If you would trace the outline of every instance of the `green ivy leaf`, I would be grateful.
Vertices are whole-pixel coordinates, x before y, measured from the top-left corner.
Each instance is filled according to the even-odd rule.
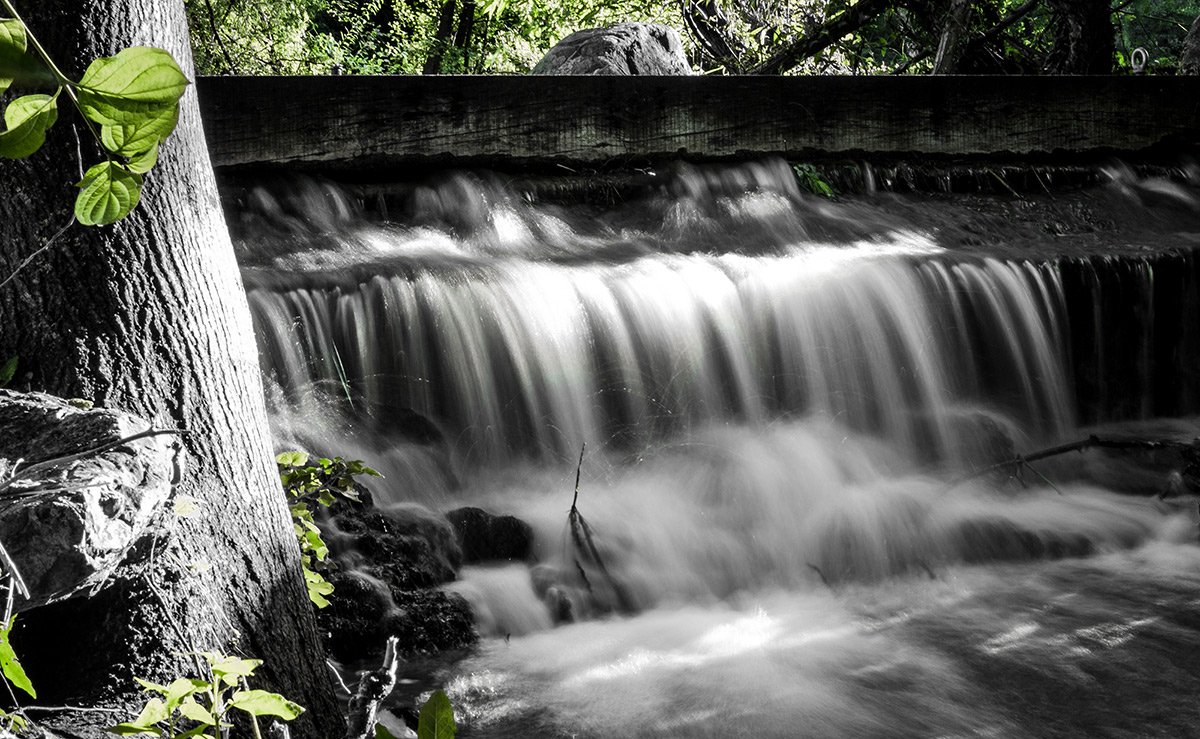
[[[281,453],[276,458],[277,464],[283,467],[303,467],[307,462],[309,457],[308,453],[301,451],[290,451]]]
[[[127,216],[139,202],[143,180],[141,176],[112,161],[105,161],[90,168],[78,185],[82,190],[75,202],[75,216],[82,225],[109,225]]]
[[[189,699],[194,694],[199,691],[205,690],[211,687],[208,682],[192,678],[185,678],[181,677],[172,682],[167,688],[166,696],[166,708],[168,715],[180,707],[185,699]]]
[[[0,670],[11,685],[23,691],[35,699],[37,694],[25,672],[11,645],[10,638],[11,631],[15,624],[16,616],[14,614],[7,624],[0,628]]]
[[[14,379],[18,366],[18,356],[13,356],[6,361],[0,368],[0,387],[5,387]]]
[[[213,653],[201,653],[209,662],[211,671],[217,680],[231,686],[236,685],[240,678],[251,676],[257,667],[263,663],[261,659],[248,659],[226,656]]]
[[[304,708],[278,694],[262,690],[243,690],[234,693],[228,704],[231,708],[235,708],[255,716],[274,716],[290,722],[304,712]]]
[[[44,143],[47,131],[57,120],[56,92],[54,96],[39,94],[23,96],[11,102],[5,111],[4,117],[7,130],[0,134],[0,156],[15,159],[25,158],[36,152]]]
[[[418,739],[451,739],[455,737],[457,727],[454,719],[453,708],[446,694],[440,690],[435,690],[420,711],[418,721]]]
[[[164,50],[150,47],[129,47],[114,56],[97,59],[89,66],[76,89],[80,107],[86,117],[101,125],[144,126],[148,120],[161,118],[167,109],[176,106],[189,82],[171,55]]]

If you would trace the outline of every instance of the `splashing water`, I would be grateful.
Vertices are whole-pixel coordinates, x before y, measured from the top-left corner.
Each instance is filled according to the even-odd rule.
[[[367,459],[389,477],[375,498],[445,510],[467,503],[522,517],[535,531],[532,562],[466,568],[451,586],[472,602],[486,645],[444,675],[470,736],[1066,736],[1195,734],[1200,711],[1165,702],[1196,682],[1184,656],[1200,656],[1194,506],[1128,495],[1153,491],[1172,460],[1115,460],[1095,454],[1044,464],[1028,489],[946,481],[964,470],[1082,434],[1078,423],[1185,415],[1196,411],[1200,346],[1189,318],[1200,310],[1194,243],[1196,197],[1185,187],[1118,176],[1098,201],[1142,215],[1128,251],[1095,257],[1014,224],[1005,247],[964,247],[954,201],[927,210],[890,197],[830,204],[801,194],[786,166],[771,162],[723,168],[679,168],[652,196],[609,211],[532,203],[486,175],[452,176],[411,191],[400,224],[368,224],[342,190],[325,186],[300,198],[317,214],[305,227],[301,209],[260,192],[242,220],[260,228],[241,241],[278,436],[287,443]],[[589,447],[580,501],[614,585],[580,582],[564,526],[578,450]],[[1146,254],[1132,247],[1165,233],[1176,240]],[[1146,201],[1165,192],[1168,214],[1148,211]],[[1170,434],[1190,439],[1194,424],[1170,422]]]

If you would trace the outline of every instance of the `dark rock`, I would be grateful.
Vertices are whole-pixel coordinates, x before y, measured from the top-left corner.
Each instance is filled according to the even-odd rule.
[[[120,411],[90,408],[90,403],[73,402],[38,393],[27,394],[0,389],[0,484],[5,486],[0,507],[0,538],[32,592],[30,601],[18,602],[18,610],[92,592],[95,585],[108,582],[114,570],[134,547],[153,532],[152,521],[171,495],[177,461],[176,436],[164,435],[144,438],[77,459],[69,458],[150,429],[150,423]],[[61,462],[39,468],[37,463],[64,457]]]
[[[468,564],[500,560],[525,560],[529,557],[533,538],[531,527],[523,521],[510,515],[494,515],[476,507],[464,507],[447,512],[446,517],[457,535],[457,543],[461,550],[463,562]]]
[[[349,569],[356,569],[381,580],[392,589],[404,591],[435,586],[453,580],[462,558],[453,530],[443,518],[418,506],[382,509],[364,505],[359,508],[343,507],[342,512],[325,525],[325,538],[336,561]]]
[[[408,656],[469,647],[477,641],[469,606],[461,596],[434,589],[407,591],[393,590],[380,580],[360,572],[339,571],[330,574],[328,578],[335,588],[328,607],[317,611],[318,623],[326,636],[328,649],[339,660],[350,662],[373,657],[380,653],[388,636],[398,636],[401,655]]]
[[[691,75],[692,71],[687,61],[679,35],[674,29],[665,26],[643,23],[622,23],[610,27],[581,30],[564,38],[549,51],[531,72],[536,75]]]

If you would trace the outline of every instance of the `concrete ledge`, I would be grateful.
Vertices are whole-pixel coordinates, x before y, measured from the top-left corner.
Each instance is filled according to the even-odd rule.
[[[437,165],[452,160],[459,165],[520,166],[535,162],[604,168],[672,158],[712,160],[758,154],[778,154],[794,158],[875,154],[974,156],[1138,151],[1165,144],[1200,142],[1200,77],[523,77],[443,76],[435,77],[205,77],[197,81],[210,151],[217,167],[281,164],[318,169],[384,169],[407,165]]]

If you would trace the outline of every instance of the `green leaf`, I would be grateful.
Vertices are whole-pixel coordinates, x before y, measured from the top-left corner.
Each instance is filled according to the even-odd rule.
[[[374,739],[397,739],[382,723],[376,723],[374,731]]]
[[[137,174],[147,174],[156,164],[158,159],[159,149],[157,142],[152,148],[143,153],[132,156],[128,161],[126,166],[128,170]]]
[[[201,724],[201,728],[210,727],[215,727],[217,723],[216,717],[207,709],[197,703],[192,697],[189,697],[178,706],[179,713],[186,718]]]
[[[143,178],[112,161],[105,161],[90,168],[78,186],[83,188],[75,202],[75,216],[82,225],[108,225],[121,219],[130,213],[140,200]]]
[[[139,715],[135,720],[110,727],[106,730],[119,735],[158,734],[158,730],[154,725],[167,719],[170,715],[166,708],[166,704],[160,698],[152,698],[146,704]]]
[[[454,739],[457,729],[454,719],[453,708],[446,694],[440,690],[435,690],[420,710],[418,722],[418,739]]]
[[[29,95],[18,98],[10,103],[4,115],[7,130],[0,134],[0,156],[15,159],[27,157],[36,152],[44,143],[47,131],[57,120],[56,92],[55,96],[41,94]]]
[[[157,692],[163,695],[167,695],[169,689],[165,686],[145,680],[139,677],[135,677],[134,680],[143,687],[144,690]]]
[[[12,83],[18,69],[19,64],[27,49],[27,39],[25,27],[21,22],[15,19],[1,19],[0,24],[0,94],[4,93]]]
[[[257,667],[263,663],[261,659],[246,659],[221,655],[213,653],[201,653],[209,661],[211,671],[216,678],[228,685],[236,685],[239,678],[251,676]]]
[[[182,702],[197,692],[208,689],[211,685],[207,682],[192,678],[185,678],[181,677],[172,682],[167,688],[166,697],[166,708],[168,715],[181,706]]]
[[[133,123],[124,125],[115,124],[102,126],[100,132],[102,144],[110,152],[124,156],[134,156],[151,150],[174,131],[178,121],[178,105],[173,105],[162,109]]]
[[[11,645],[10,638],[11,631],[15,624],[16,616],[14,615],[7,624],[0,628],[0,671],[11,685],[23,691],[35,699],[37,694],[25,672]]]
[[[262,690],[242,690],[234,693],[228,705],[254,716],[274,716],[290,722],[304,712],[304,708],[278,694]]]
[[[18,366],[18,356],[13,356],[6,361],[0,368],[0,387],[4,387],[8,385],[15,376]]]
[[[85,116],[102,125],[145,125],[148,120],[162,117],[167,109],[176,106],[189,82],[171,55],[164,50],[150,47],[131,47],[123,50],[113,57],[106,57],[95,60],[86,71],[77,88],[79,105]]]
[[[277,464],[283,467],[302,467],[307,463],[309,456],[307,452],[299,451],[290,451],[281,453],[276,458]]]
[[[330,605],[330,602],[324,597],[333,593],[335,589],[333,585],[326,580],[322,575],[304,565],[303,572],[305,578],[308,595],[312,603],[318,608],[324,608]]]

